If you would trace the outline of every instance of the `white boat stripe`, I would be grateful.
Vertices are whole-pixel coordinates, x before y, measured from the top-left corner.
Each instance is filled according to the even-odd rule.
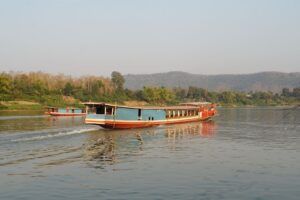
[[[142,123],[149,122],[166,122],[181,121],[195,119],[201,119],[201,117],[197,116],[192,116],[194,117],[184,118],[171,119],[159,120],[148,121],[140,120],[116,120],[106,119],[108,120],[102,119],[90,119],[86,118],[85,120],[86,122],[89,121],[106,122],[138,122],[136,123],[140,122],[144,122]]]

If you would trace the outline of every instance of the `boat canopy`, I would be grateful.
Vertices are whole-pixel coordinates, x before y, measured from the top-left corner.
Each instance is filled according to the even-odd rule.
[[[129,106],[113,104],[109,103],[101,102],[84,102],[83,104],[89,107],[96,107],[105,106],[123,108],[140,109],[152,109],[171,110],[178,110],[195,109],[199,109],[199,106],[204,105],[209,105],[212,103],[207,102],[203,102],[207,104],[200,104],[188,103],[181,104],[178,106],[162,106],[164,107],[156,106]],[[198,103],[200,103],[199,101]],[[202,101],[201,103],[203,103]]]
[[[180,103],[180,105],[195,106],[203,106],[210,105],[213,103],[209,102],[189,102],[185,103]]]
[[[45,106],[45,109],[60,109],[58,108],[68,109],[81,110],[85,108],[70,107],[57,107]]]

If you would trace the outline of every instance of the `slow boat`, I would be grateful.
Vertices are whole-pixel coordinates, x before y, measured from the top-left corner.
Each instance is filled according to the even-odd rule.
[[[99,125],[105,128],[116,129],[122,129],[139,128],[171,124],[183,123],[208,120],[213,117],[217,114],[216,105],[209,102],[199,102],[183,103],[177,106],[163,107],[158,107],[138,106],[134,107],[119,105],[111,104],[103,102],[87,102],[83,104],[86,106],[86,114],[85,123],[88,124]]]
[[[50,107],[46,107],[46,112],[44,113],[52,116],[85,116],[86,114],[85,109],[69,107],[65,108]]]

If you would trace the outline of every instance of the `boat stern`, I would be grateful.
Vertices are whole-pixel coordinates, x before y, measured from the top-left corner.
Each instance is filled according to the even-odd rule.
[[[87,114],[85,119],[85,123],[88,124],[100,125],[104,125],[106,120],[106,118],[104,114]]]

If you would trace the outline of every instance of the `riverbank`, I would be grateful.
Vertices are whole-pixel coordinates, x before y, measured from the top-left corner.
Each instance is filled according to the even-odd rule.
[[[0,104],[0,110],[11,111],[29,110],[43,110],[44,106],[39,103],[35,102],[27,101],[20,100],[22,101],[1,101]]]
[[[36,110],[34,111],[43,110],[47,106],[37,102],[22,100],[18,100],[14,101],[0,101],[0,111],[19,111]],[[244,107],[248,108],[255,107],[295,107],[300,106],[300,102],[291,102],[293,103],[285,104],[265,104],[261,105],[261,104],[257,105],[253,105],[233,104],[223,104],[225,103],[219,104],[217,103],[218,107],[230,108],[239,107]],[[163,105],[158,105],[150,104],[144,101],[126,101],[125,100],[124,105],[129,106],[161,106]],[[57,105],[57,107],[64,107],[71,106],[80,107],[84,106],[79,103],[75,104],[77,105],[72,104],[68,105],[64,104],[60,105]]]
[[[46,106],[61,107],[75,107],[82,108],[84,107],[79,100],[72,97],[65,96],[61,96],[58,98],[54,98],[54,97],[47,101],[43,102],[36,101],[34,100],[22,99],[18,99],[7,101],[0,101],[0,110],[10,111],[35,110],[44,110]]]

